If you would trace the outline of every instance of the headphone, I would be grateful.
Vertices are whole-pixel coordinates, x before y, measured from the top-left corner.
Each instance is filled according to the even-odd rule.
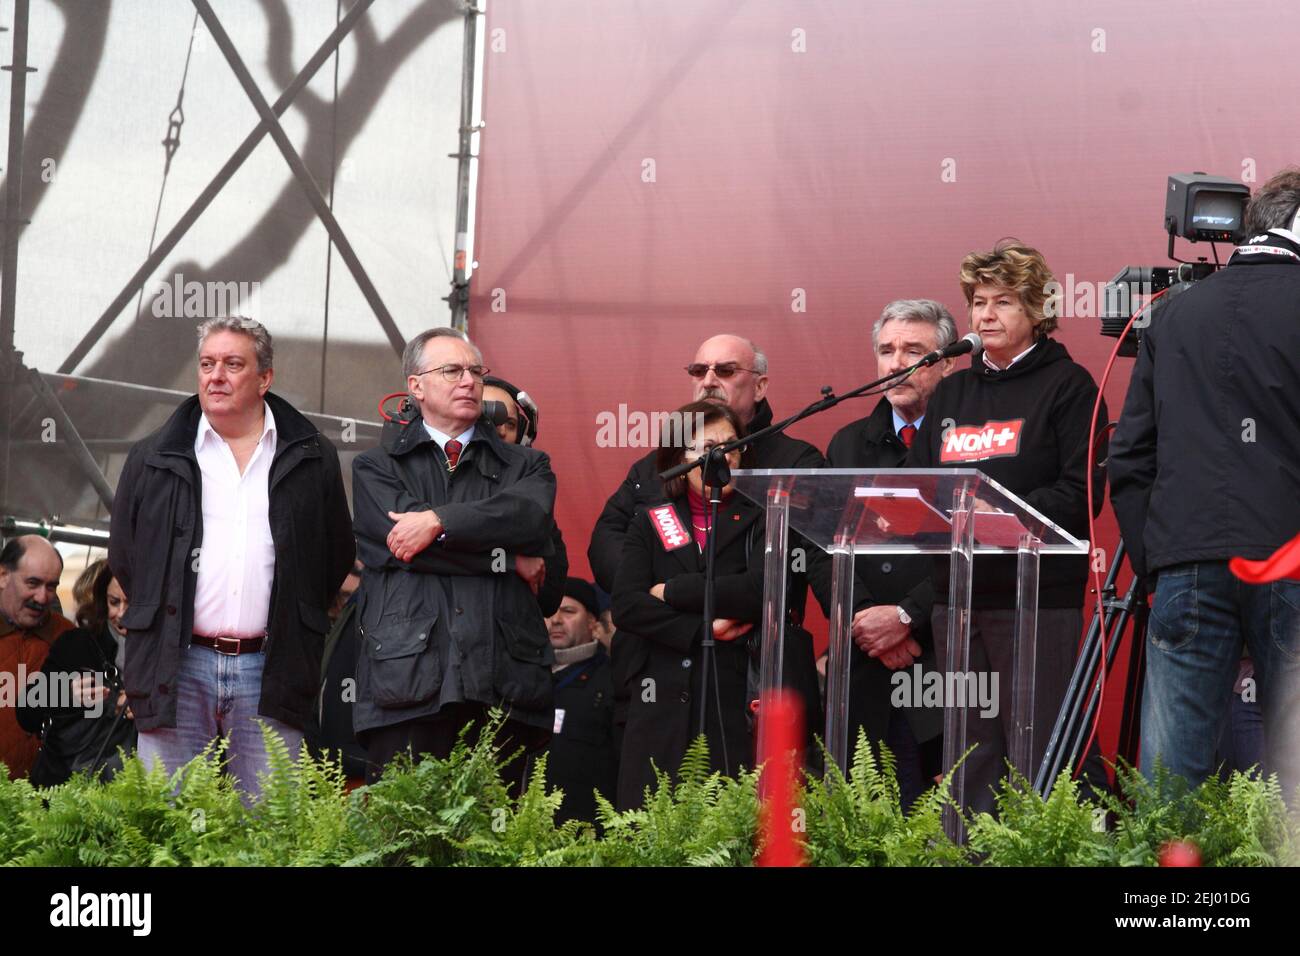
[[[518,408],[520,421],[518,426],[516,443],[522,446],[531,446],[537,437],[538,431],[539,412],[537,404],[527,392],[517,388],[509,382],[496,376],[487,376],[484,380],[484,384],[502,389],[512,396]]]

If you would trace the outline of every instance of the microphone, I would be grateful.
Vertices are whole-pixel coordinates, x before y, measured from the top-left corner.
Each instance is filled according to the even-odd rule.
[[[480,418],[482,422],[495,428],[505,423],[508,417],[508,413],[504,403],[492,400],[483,400]]]
[[[972,332],[961,339],[946,346],[930,353],[920,360],[914,367],[928,367],[944,359],[983,350],[982,341],[977,333]]]

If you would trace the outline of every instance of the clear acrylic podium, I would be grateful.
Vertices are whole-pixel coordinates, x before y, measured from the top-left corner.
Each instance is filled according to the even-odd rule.
[[[972,569],[975,555],[1018,555],[1017,620],[1013,653],[1012,738],[1008,743],[1012,764],[1031,781],[1034,777],[1033,725],[1039,565],[1040,554],[1088,554],[1088,544],[1073,537],[985,475],[974,469],[828,469],[733,470],[736,489],[766,509],[765,585],[760,690],[765,693],[781,687],[788,570],[792,564],[787,542],[790,527],[832,557],[833,576],[827,675],[825,745],[840,771],[847,771],[849,675],[855,555],[949,554],[952,560],[948,594],[947,655],[944,664],[944,771],[949,771],[967,749],[966,707],[953,706],[955,693],[973,691],[973,682],[953,677],[968,674]],[[945,817],[945,830],[956,842],[964,839],[961,817],[950,809]],[[958,805],[965,806],[964,768],[957,768],[951,793]]]

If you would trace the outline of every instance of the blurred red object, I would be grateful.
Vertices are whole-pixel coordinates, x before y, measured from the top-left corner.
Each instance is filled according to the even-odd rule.
[[[803,844],[795,832],[804,832],[800,822],[801,811],[795,804],[798,775],[803,765],[803,707],[798,695],[777,691],[763,696],[758,708],[759,738],[765,743],[758,757],[762,770],[759,787],[761,851],[756,865],[770,867],[804,866]]]
[[[1229,562],[1230,570],[1243,581],[1254,584],[1270,583],[1285,578],[1300,579],[1300,533],[1268,558],[1261,561],[1253,561],[1240,558],[1232,558]]]
[[[1190,841],[1182,840],[1173,840],[1165,844],[1159,852],[1158,857],[1160,867],[1201,867],[1201,855],[1198,847]]]

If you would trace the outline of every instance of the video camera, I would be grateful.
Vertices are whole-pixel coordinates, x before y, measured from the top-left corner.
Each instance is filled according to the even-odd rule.
[[[1119,355],[1136,356],[1140,333],[1158,314],[1171,298],[1221,268],[1215,242],[1237,242],[1244,238],[1244,211],[1251,194],[1247,186],[1235,180],[1195,172],[1170,175],[1163,223],[1168,236],[1168,257],[1179,265],[1171,267],[1151,266],[1126,266],[1105,286],[1101,316],[1101,334],[1118,338],[1141,303],[1157,293],[1168,290],[1165,296],[1136,321],[1119,348]],[[1193,242],[1210,242],[1214,256],[1213,264],[1201,256],[1196,262],[1179,261],[1173,253],[1177,236]]]

